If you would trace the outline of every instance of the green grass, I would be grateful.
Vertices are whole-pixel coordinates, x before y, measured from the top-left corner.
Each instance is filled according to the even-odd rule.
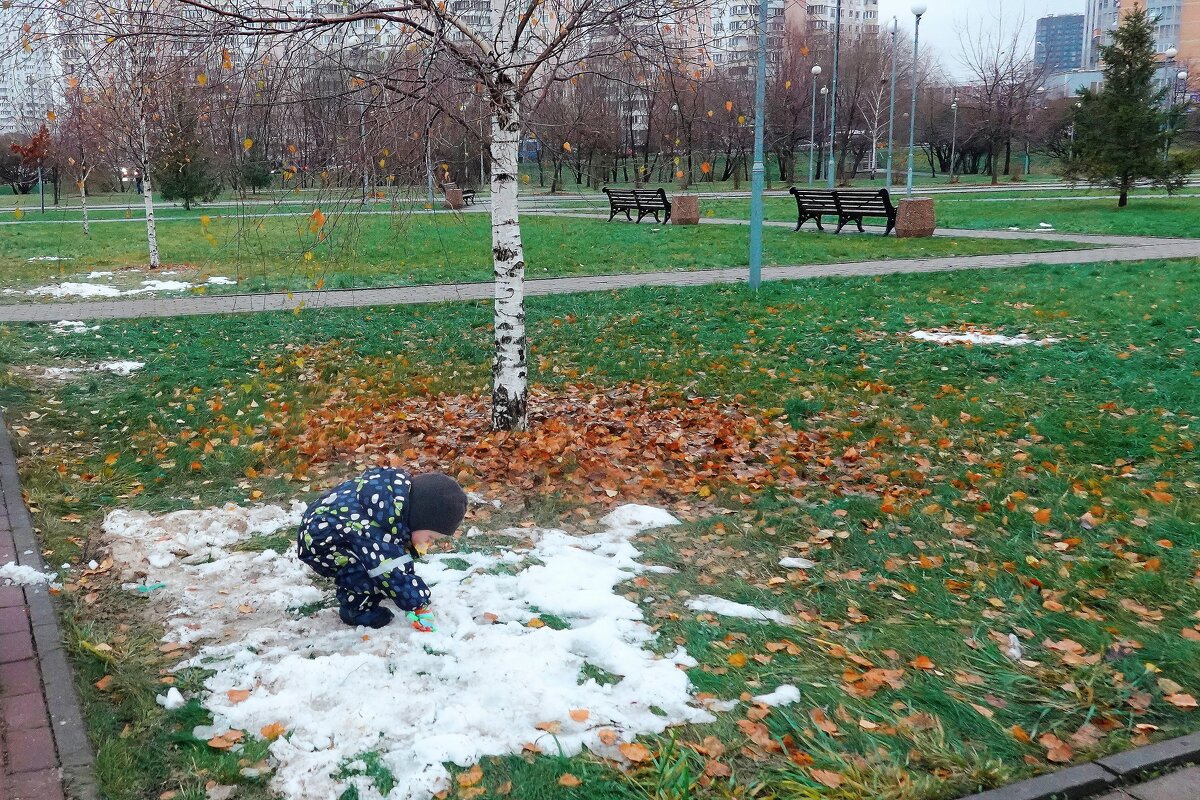
[[[778,413],[830,448],[830,457],[797,462],[806,484],[801,493],[715,484],[713,497],[731,513],[711,515],[699,496],[687,525],[639,537],[646,560],[676,568],[638,589],[665,649],[683,643],[700,664],[689,673],[696,688],[728,699],[793,682],[804,692],[799,705],[771,711],[761,722],[787,752],[743,752],[745,706],[712,723],[645,738],[654,762],[624,774],[591,757],[516,756],[483,762],[489,796],[510,781],[521,798],[805,798],[942,800],[1054,767],[1037,739],[1050,732],[1067,741],[1086,723],[1100,728],[1099,742],[1074,746],[1076,761],[1137,743],[1152,724],[1160,737],[1194,730],[1197,715],[1166,703],[1164,678],[1200,693],[1200,646],[1180,633],[1197,624],[1200,461],[1195,456],[1200,368],[1200,264],[1193,260],[767,283],[757,294],[733,285],[530,298],[531,378],[539,385],[649,381]],[[99,553],[99,520],[114,506],[159,510],[303,495],[296,455],[282,446],[294,422],[336,389],[372,376],[381,403],[402,393],[482,391],[489,380],[490,307],[476,303],[102,323],[94,337],[61,336],[33,324],[0,329],[0,358],[10,365],[136,357],[149,365],[128,379],[100,375],[46,387],[9,375],[0,391],[21,457],[22,478],[51,564]],[[204,716],[194,705],[168,715],[152,701],[161,690],[154,623],[114,585],[90,605],[76,591],[61,598],[106,795],[119,800],[202,786],[204,779],[238,780],[229,761],[185,736]],[[907,339],[904,331],[967,323],[1064,339],[1046,348],[942,347]],[[795,627],[699,616],[684,607],[683,592],[712,594],[801,616]],[[863,665],[905,670],[899,686],[858,697],[843,685]],[[732,777],[701,781],[706,759],[687,745],[708,736],[724,741]],[[533,495],[520,518],[565,516],[581,498]],[[1020,633],[1028,665],[1005,658],[990,634]],[[1044,643],[1077,641],[1096,662],[1071,665]],[[818,567],[796,576],[777,567],[780,555],[805,555]],[[810,768],[836,772],[844,782],[836,793],[823,788]],[[113,644],[114,656],[103,660],[79,646],[80,639]],[[100,693],[90,684],[112,671],[118,689]],[[810,716],[819,708],[838,730],[824,732]],[[567,771],[586,782],[576,790],[556,784]],[[266,789],[252,780],[243,796],[264,797]],[[1145,693],[1150,707],[1139,713],[1129,703]],[[1085,511],[1098,519],[1091,529],[1078,523]],[[216,440],[211,453],[191,443]]]
[[[207,286],[207,291],[243,292],[482,281],[492,279],[490,223],[485,214],[369,216],[331,213],[317,235],[307,214],[299,216],[262,218],[214,215],[205,219],[163,220],[158,227],[163,264],[198,270],[176,278],[200,283],[207,274],[238,278],[238,286]],[[744,227],[704,226],[687,228],[529,215],[522,222],[529,278],[744,266],[748,259],[748,232]],[[89,270],[109,271],[146,264],[144,232],[139,222],[96,224],[88,238],[77,227],[28,223],[0,227],[0,259],[6,288],[26,288],[63,280],[84,281]],[[1054,250],[1064,249],[1063,243],[962,240],[898,240],[879,237],[839,237],[768,229],[765,241],[766,264],[799,264]],[[132,288],[152,274],[118,272],[111,285]],[[28,262],[28,258],[53,255],[70,261]]]

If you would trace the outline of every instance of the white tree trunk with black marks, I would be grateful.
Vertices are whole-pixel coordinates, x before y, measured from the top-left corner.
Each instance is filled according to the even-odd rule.
[[[157,269],[161,266],[157,240],[152,187],[150,172],[150,160],[144,102],[140,111],[140,152],[139,157],[142,176],[142,183],[149,255],[149,269]]]
[[[87,179],[90,169],[83,172],[78,183],[80,194],[83,233],[86,236],[90,235],[90,229],[87,188]]]
[[[493,388],[492,421],[495,430],[525,430],[527,426],[528,371],[527,366],[528,345],[525,332],[524,279],[525,262],[518,213],[518,164],[520,133],[519,101],[514,90],[505,90],[500,97],[493,97],[491,150],[492,238],[495,283]]]

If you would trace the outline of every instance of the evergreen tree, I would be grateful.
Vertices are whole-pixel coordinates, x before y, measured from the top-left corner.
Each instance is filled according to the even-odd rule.
[[[1166,153],[1180,115],[1170,113],[1166,108],[1168,89],[1155,89],[1154,83],[1157,67],[1155,57],[1154,22],[1144,8],[1136,7],[1113,33],[1112,44],[1102,48],[1105,81],[1099,92],[1083,91],[1075,120],[1076,136],[1073,155],[1067,163],[1066,177],[1116,189],[1120,194],[1119,207],[1127,206],[1129,190],[1139,181],[1148,181],[1171,192],[1183,186],[1190,166],[1186,157]]]
[[[212,155],[206,152],[198,133],[198,117],[180,106],[176,111],[176,124],[164,142],[155,172],[158,189],[165,200],[183,200],[184,208],[190,210],[194,202],[213,200],[221,190],[221,180],[213,165]]]

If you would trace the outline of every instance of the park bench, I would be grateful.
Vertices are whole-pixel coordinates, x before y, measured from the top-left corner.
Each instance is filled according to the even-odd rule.
[[[604,188],[604,193],[608,196],[610,207],[609,222],[619,213],[624,212],[628,221],[632,221],[629,211],[637,211],[638,215],[636,222],[640,223],[645,216],[653,214],[656,222],[660,222],[658,212],[665,212],[660,224],[666,224],[670,219],[672,206],[662,188],[652,190],[644,189],[615,189]]]
[[[473,204],[476,193],[475,190],[467,189],[463,188],[461,191],[464,204]],[[442,184],[443,195],[449,190],[460,189],[455,182],[447,182]]]
[[[837,234],[850,222],[854,222],[861,233],[864,229],[863,220],[867,217],[886,219],[885,237],[895,228],[897,209],[893,204],[887,189],[869,190],[842,189],[828,190],[800,189],[792,186],[790,193],[796,197],[798,211],[798,222],[795,230],[799,230],[806,221],[815,220],[819,229],[824,230],[821,219],[822,215],[836,215],[838,219]]]

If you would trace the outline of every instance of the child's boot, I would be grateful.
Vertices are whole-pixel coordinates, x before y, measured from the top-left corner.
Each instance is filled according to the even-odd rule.
[[[368,627],[374,629],[378,629],[387,625],[393,620],[394,616],[392,612],[381,605],[363,610],[359,610],[343,606],[339,611],[340,618],[346,625]]]

